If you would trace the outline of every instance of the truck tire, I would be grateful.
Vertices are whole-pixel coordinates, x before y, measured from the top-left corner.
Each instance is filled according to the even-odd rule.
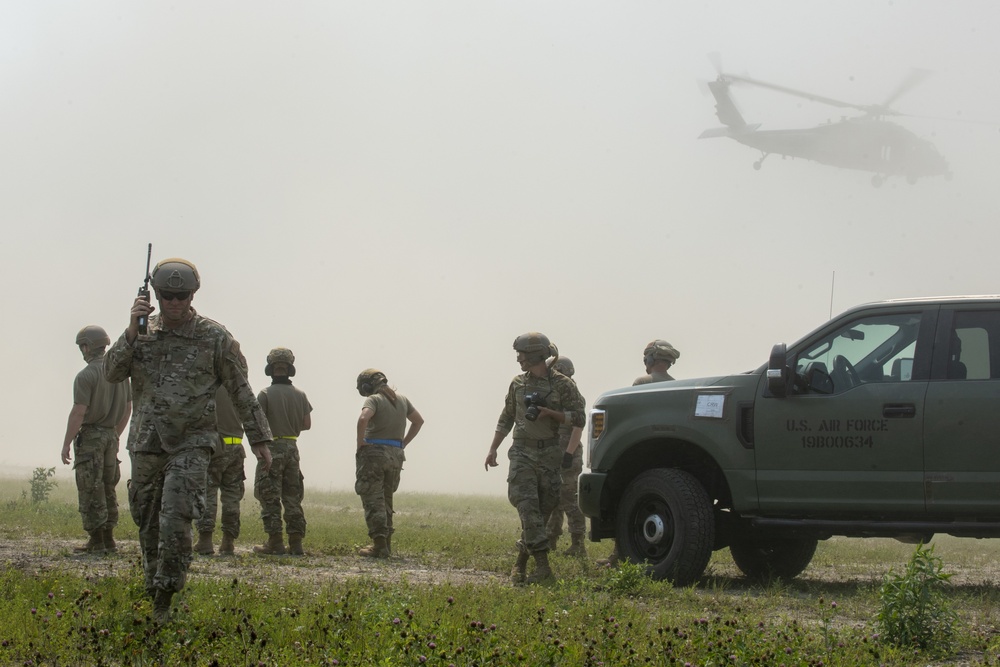
[[[738,568],[750,579],[763,582],[775,579],[792,579],[808,567],[816,551],[818,540],[813,538],[767,538],[751,537],[734,539],[730,546],[731,555]]]
[[[629,484],[618,505],[616,527],[617,547],[620,557],[634,563],[646,563],[647,573],[655,579],[666,579],[678,586],[685,586],[697,581],[703,573],[711,557],[714,541],[714,521],[711,502],[704,488],[693,475],[679,469],[653,469],[642,473]]]

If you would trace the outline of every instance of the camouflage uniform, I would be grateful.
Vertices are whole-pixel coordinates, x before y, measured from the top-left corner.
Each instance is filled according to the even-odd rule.
[[[586,531],[586,519],[579,507],[577,485],[579,476],[583,469],[583,447],[581,443],[573,454],[572,465],[568,468],[561,468],[561,476],[562,480],[558,505],[551,513],[547,526],[547,533],[553,546],[562,532],[563,519],[565,515],[570,535],[583,535]],[[571,427],[565,424],[560,427],[559,437],[560,443],[560,450],[564,452],[569,442]]]
[[[192,556],[191,522],[203,513],[207,469],[218,440],[215,399],[218,386],[225,385],[244,424],[250,443],[262,443],[272,439],[268,424],[243,371],[247,366],[238,344],[221,324],[198,315],[192,307],[190,319],[176,329],[162,328],[158,313],[149,317],[148,334],[140,334],[130,346],[124,333],[109,349],[103,366],[108,380],[117,383],[131,377],[135,401],[128,442],[133,474],[128,486],[130,511],[139,531],[146,588],[149,593],[180,591],[183,586]]]
[[[368,533],[371,538],[390,538],[393,533],[393,495],[399,486],[402,467],[405,457],[402,443],[406,428],[406,417],[416,410],[406,397],[396,392],[396,404],[392,403],[384,394],[376,393],[366,397],[363,408],[369,408],[373,414],[365,430],[365,440],[370,445],[359,448],[356,454],[356,476],[355,491],[362,501]],[[387,444],[390,440],[399,444]]]
[[[88,353],[84,359],[89,363],[76,377],[73,386],[74,404],[88,406],[82,425],[74,440],[74,468],[80,511],[84,530],[90,533],[103,528],[114,528],[120,518],[115,487],[120,480],[119,441],[116,425],[126,417],[131,399],[130,384],[111,384],[103,378],[103,354]]]
[[[273,430],[274,439],[270,447],[272,462],[269,472],[263,472],[259,463],[255,476],[254,496],[261,504],[261,516],[266,534],[280,536],[282,532],[282,507],[284,507],[284,520],[286,531],[289,535],[305,536],[306,521],[302,507],[304,495],[304,479],[301,471],[299,452],[296,441],[301,432],[305,417],[311,413],[312,407],[305,393],[292,385],[289,377],[275,375],[270,386],[260,390],[258,400]]]
[[[223,534],[234,540],[239,537],[241,525],[240,505],[245,493],[245,472],[244,463],[246,453],[242,443],[243,426],[225,388],[220,386],[216,396],[216,413],[219,442],[212,456],[208,469],[205,507],[203,513],[195,523],[199,533],[210,533],[214,531],[218,505],[221,497],[221,527]]]
[[[496,432],[505,435],[513,429],[513,443],[509,450],[508,499],[518,512],[522,530],[519,548],[532,553],[549,551],[549,543],[545,522],[559,503],[561,480],[560,468],[564,447],[560,447],[559,422],[543,416],[532,422],[525,418],[524,396],[535,391],[545,400],[545,406],[553,410],[571,413],[569,427],[583,427],[585,419],[584,411],[585,403],[573,380],[550,368],[546,377],[537,377],[528,372],[515,376],[509,387],[504,409],[499,418]]]

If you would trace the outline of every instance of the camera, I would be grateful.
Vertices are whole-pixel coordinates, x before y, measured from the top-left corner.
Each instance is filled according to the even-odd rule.
[[[537,392],[532,392],[524,396],[524,402],[526,407],[525,418],[529,421],[536,421],[540,414],[540,408],[545,406],[544,398]]]

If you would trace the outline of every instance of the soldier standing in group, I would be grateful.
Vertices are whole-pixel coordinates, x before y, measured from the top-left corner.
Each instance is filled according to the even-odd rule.
[[[536,332],[530,332],[517,337],[513,344],[522,373],[512,380],[485,463],[486,470],[498,466],[497,451],[504,438],[513,430],[513,443],[509,450],[508,499],[518,512],[522,530],[517,559],[510,578],[515,583],[534,583],[546,580],[553,576],[548,560],[549,542],[544,523],[558,504],[561,483],[560,470],[563,453],[572,453],[579,445],[585,420],[584,401],[573,381],[544,362],[553,354],[548,337]],[[564,448],[560,446],[559,429],[562,424],[571,425],[569,444]],[[530,577],[526,572],[529,555],[534,556],[536,568]]]
[[[361,497],[368,531],[373,543],[359,550],[359,556],[376,558],[388,558],[391,554],[391,542],[393,531],[393,495],[399,486],[405,448],[419,432],[424,422],[423,418],[406,397],[389,387],[384,372],[369,367],[357,377],[357,390],[365,399],[357,425],[356,478],[355,491]],[[407,429],[407,419],[411,423]]]
[[[71,464],[70,444],[75,443],[73,455],[75,459],[74,467],[80,511],[84,529],[89,535],[88,543],[73,550],[81,552],[99,553],[116,550],[113,532],[119,517],[116,486],[120,479],[119,438],[128,423],[131,407],[131,388],[129,384],[113,384],[104,379],[103,359],[110,340],[105,329],[92,325],[79,330],[76,340],[87,366],[77,374],[73,387],[74,405],[70,412],[61,453],[62,463]]]
[[[219,555],[234,555],[234,541],[239,537],[241,524],[240,504],[245,494],[245,470],[244,463],[246,456],[242,443],[243,435],[243,426],[228,393],[222,385],[216,393],[216,414],[219,442],[209,464],[207,481],[205,509],[195,523],[199,533],[199,539],[194,549],[198,554],[209,555],[214,554],[213,537],[217,508],[221,501],[221,520],[222,538],[219,549]]]
[[[263,545],[254,547],[254,552],[259,554],[282,555],[286,553],[282,530],[282,505],[284,509],[284,521],[288,536],[288,555],[304,555],[302,543],[307,527],[302,506],[304,490],[297,439],[301,432],[311,428],[311,406],[305,393],[292,385],[291,377],[295,375],[294,354],[287,348],[279,347],[271,350],[266,359],[265,374],[272,378],[272,384],[259,392],[258,399],[270,425],[274,438],[271,446],[272,462],[269,469],[259,465],[256,472],[254,494],[261,506],[261,516],[268,539]]]
[[[192,262],[176,258],[160,261],[150,275],[160,313],[149,316],[156,309],[141,294],[133,301],[128,328],[109,350],[104,361],[105,377],[111,382],[121,382],[131,377],[135,403],[128,442],[132,473],[129,483],[129,507],[139,532],[146,591],[153,599],[153,617],[159,624],[168,621],[172,596],[183,588],[192,555],[191,525],[203,509],[208,465],[218,441],[215,410],[217,387],[225,385],[246,429],[252,450],[265,467],[270,461],[268,446],[272,434],[243,370],[247,366],[238,343],[221,324],[199,315],[191,306],[194,294],[200,288],[200,277]],[[147,332],[139,326],[148,319]]]
[[[587,557],[585,542],[586,519],[579,507],[577,482],[583,467],[583,446],[578,446],[571,452],[569,448],[569,441],[572,429],[572,424],[561,424],[559,430],[560,446],[564,449],[561,474],[562,480],[559,503],[552,512],[547,524],[547,532],[551,550],[555,549],[562,530],[563,518],[565,514],[571,538],[571,545],[563,554],[567,556]],[[574,365],[568,357],[560,356],[552,364],[553,369],[572,379],[575,372]]]
[[[647,375],[640,376],[633,382],[633,386],[665,381],[670,381],[674,379],[668,372],[669,368],[676,362],[680,355],[678,351],[668,342],[657,338],[646,346],[643,353],[643,360]]]
[[[647,374],[634,379],[633,386],[675,380],[668,372],[669,369],[681,355],[669,342],[658,338],[648,344],[643,350],[643,362]],[[617,565],[619,558],[617,541],[608,559],[597,560],[597,564],[612,567]]]

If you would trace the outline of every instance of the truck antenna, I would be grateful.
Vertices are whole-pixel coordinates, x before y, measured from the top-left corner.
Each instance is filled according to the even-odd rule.
[[[832,272],[831,283],[830,309],[829,319],[832,319],[833,311],[833,304],[835,281],[835,270]]]

